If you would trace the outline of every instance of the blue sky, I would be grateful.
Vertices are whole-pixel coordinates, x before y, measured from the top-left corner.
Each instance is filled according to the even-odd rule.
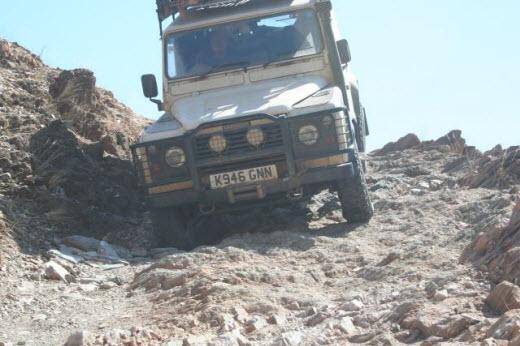
[[[353,66],[360,81],[363,100],[368,110],[371,129],[370,148],[374,149],[409,132],[414,132],[424,139],[436,138],[455,128],[461,128],[469,143],[485,150],[499,143],[506,146],[520,144],[520,19],[520,2],[516,0],[363,0],[333,0],[343,34],[349,39],[353,56]],[[69,1],[61,0],[45,1],[0,1],[0,36],[20,43],[42,57],[47,64],[66,69],[81,67],[89,68],[95,72],[100,86],[112,90],[118,98],[143,115],[153,118],[158,116],[156,108],[141,95],[140,74],[152,72],[160,76],[160,44],[153,0]]]

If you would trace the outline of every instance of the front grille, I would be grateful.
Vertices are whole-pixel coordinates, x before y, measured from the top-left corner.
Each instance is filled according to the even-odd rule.
[[[211,150],[209,145],[209,141],[212,135],[210,134],[195,137],[195,152],[197,160],[203,160],[218,157],[229,157],[238,154],[242,154],[250,152],[260,152],[263,150],[277,148],[283,146],[283,137],[282,130],[279,124],[271,123],[256,127],[261,129],[264,133],[265,137],[264,143],[258,147],[255,147],[249,144],[246,137],[248,130],[252,127],[244,127],[228,131],[224,130],[221,134],[227,139],[227,147],[225,151],[221,153],[217,153]]]

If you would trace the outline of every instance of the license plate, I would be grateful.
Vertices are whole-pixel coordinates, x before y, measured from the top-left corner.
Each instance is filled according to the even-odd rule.
[[[232,185],[251,183],[276,179],[278,178],[277,170],[276,165],[270,165],[268,166],[260,167],[236,171],[217,174],[210,176],[210,183],[212,189],[217,189],[226,187]]]

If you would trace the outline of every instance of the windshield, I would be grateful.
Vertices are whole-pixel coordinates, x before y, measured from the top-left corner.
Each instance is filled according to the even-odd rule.
[[[318,23],[315,12],[311,10],[303,10],[294,13],[251,19],[208,27],[186,32],[174,33],[167,38],[167,70],[169,78],[181,78],[204,75],[211,73],[240,67],[244,68],[257,65],[265,65],[279,61],[316,54],[322,52],[322,42]]]

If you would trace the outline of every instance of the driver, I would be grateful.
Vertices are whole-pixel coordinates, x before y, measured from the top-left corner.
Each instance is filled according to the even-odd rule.
[[[209,32],[209,51],[206,47],[202,47],[196,59],[196,62],[192,70],[192,73],[204,73],[214,67],[226,64],[232,62],[233,58],[230,53],[230,43],[231,37],[227,30],[219,29]]]

